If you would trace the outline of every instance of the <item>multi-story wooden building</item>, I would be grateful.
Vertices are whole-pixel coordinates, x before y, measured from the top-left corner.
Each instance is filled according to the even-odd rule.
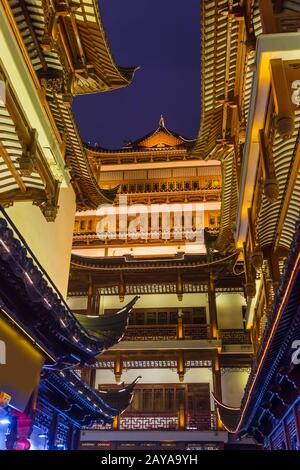
[[[69,289],[70,303],[74,309],[92,315],[110,315],[130,295],[137,294],[141,296],[124,339],[100,359],[95,370],[82,373],[98,389],[100,375],[110,387],[114,382],[127,381],[136,373],[141,376],[137,393],[130,408],[109,428],[98,426],[82,433],[82,448],[215,448],[236,446],[235,438],[248,436],[268,448],[296,448],[300,445],[299,422],[299,365],[295,359],[299,336],[297,284],[299,264],[298,222],[300,205],[299,154],[299,1],[216,1],[202,2],[201,34],[202,46],[202,91],[200,132],[195,142],[168,131],[162,118],[157,130],[117,151],[88,146],[87,151],[99,183],[108,189],[120,184],[119,197],[126,195],[130,206],[136,204],[202,202],[204,211],[205,247],[176,243],[170,238],[165,241],[162,227],[155,242],[141,238],[146,231],[141,224],[140,238],[118,237],[110,239],[108,235],[119,230],[106,228],[106,237],[100,236],[101,212],[77,213],[74,235]],[[221,198],[220,216],[216,206]]]
[[[299,206],[300,6],[298,0],[211,0],[202,2],[201,29],[201,120],[199,134],[193,141],[170,130],[162,116],[156,130],[116,151],[82,143],[71,108],[72,96],[115,89],[130,85],[135,69],[116,66],[107,43],[95,0],[0,0],[0,335],[0,418],[10,421],[5,445],[0,431],[0,447],[27,449],[33,437],[40,448],[77,448],[79,436],[81,449],[217,449],[238,447],[242,437],[245,446],[257,444],[267,449],[300,448],[299,374]]]
[[[128,383],[132,376],[141,376],[132,402],[128,410],[109,427],[97,425],[82,433],[82,448],[92,449],[159,448],[223,448],[229,439],[217,417],[211,393],[229,398],[232,405],[239,403],[251,364],[252,348],[250,333],[245,328],[244,273],[236,251],[223,256],[214,251],[214,246],[220,229],[221,169],[219,160],[201,161],[191,153],[196,143],[168,130],[162,116],[157,129],[134,142],[128,142],[121,150],[109,150],[89,145],[87,149],[89,159],[101,186],[107,190],[119,186],[119,192],[113,207],[76,213],[69,290],[69,304],[74,311],[82,315],[83,324],[92,322],[96,332],[98,318],[105,317],[109,323],[109,317],[135,294],[140,296],[123,340],[110,351],[104,354],[93,369],[84,369],[81,375],[96,389],[111,388],[122,382]],[[190,213],[191,226],[187,228],[184,223]],[[157,215],[157,227],[153,229],[153,219]],[[107,216],[107,211],[116,218],[115,222]],[[126,211],[126,224],[121,218]]]

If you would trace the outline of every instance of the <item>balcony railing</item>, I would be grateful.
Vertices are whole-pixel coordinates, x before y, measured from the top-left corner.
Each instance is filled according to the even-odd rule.
[[[185,422],[180,424],[179,413],[165,412],[127,412],[120,416],[119,423],[117,428],[107,424],[96,424],[88,429],[99,430],[147,431],[152,430],[177,431],[181,430],[198,431],[209,431],[217,429],[216,413],[211,411],[193,414],[185,413]]]
[[[172,340],[177,340],[177,325],[130,325],[127,329],[124,337],[124,341],[149,341]],[[202,339],[205,340],[210,338],[210,325],[198,325],[195,324],[191,325],[183,325],[184,339],[193,340],[198,340]]]
[[[210,325],[184,325],[184,339],[193,340],[204,339],[202,340],[210,339],[211,335],[211,329]]]
[[[251,332],[241,329],[221,329],[223,330],[219,330],[219,337],[222,341],[222,344],[227,345],[231,345],[238,344],[236,345],[245,344],[251,344],[250,333]]]
[[[216,430],[217,428],[217,423],[216,414],[213,412],[209,412],[205,413],[188,414],[188,412],[186,416],[186,429],[189,430],[196,430],[201,431],[212,430]]]
[[[296,32],[300,30],[300,13],[292,12],[290,13],[280,13],[274,14],[275,21],[277,28],[278,32],[284,33],[291,32]]]
[[[121,416],[120,419],[119,429],[122,430],[177,430],[179,426],[179,419],[177,413],[161,412],[153,413],[127,413]]]
[[[126,333],[124,337],[124,341],[146,341],[175,340],[177,337],[177,325],[142,325],[140,326],[128,326]]]

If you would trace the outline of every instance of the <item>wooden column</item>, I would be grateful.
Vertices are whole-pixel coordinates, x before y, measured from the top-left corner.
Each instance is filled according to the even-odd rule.
[[[180,350],[179,352],[178,350],[177,365],[177,372],[179,377],[179,381],[182,382],[184,381],[185,369],[185,365],[184,354],[182,350]]]
[[[119,430],[120,424],[120,416],[115,416],[117,417],[114,417],[112,424],[112,429],[115,430]]]
[[[123,365],[121,355],[118,353],[115,358],[114,371],[115,378],[117,383],[120,383],[123,370]]]
[[[99,313],[100,297],[100,293],[98,289],[93,283],[93,281],[91,276],[90,274],[89,279],[88,297],[87,308],[87,314],[92,315],[98,315]]]
[[[212,365],[213,385],[213,390],[214,394],[219,401],[222,402],[222,391],[221,378],[221,374],[219,356],[218,352],[217,351],[214,357],[213,356]],[[219,418],[219,416],[217,416],[217,428],[221,430],[223,427],[222,423]]]
[[[84,382],[90,386],[90,387],[95,388],[96,369],[91,367],[85,367],[81,369],[81,378]]]
[[[181,308],[178,312],[178,316],[177,321],[178,319],[177,330],[177,339],[184,339],[184,330],[182,314]]]
[[[118,293],[120,302],[123,302],[125,298],[126,292],[126,286],[124,281],[124,277],[122,272],[120,272],[120,278],[118,288]]]
[[[180,404],[178,412],[178,426],[179,430],[184,430],[186,426],[186,419],[185,408],[184,404]]]
[[[182,301],[183,297],[183,284],[182,277],[180,272],[179,270],[177,274],[176,291],[177,297],[179,301]]]
[[[82,381],[89,385],[90,381],[90,368],[88,367],[83,367],[81,370],[81,377]]]
[[[216,300],[215,283],[215,279],[212,273],[210,273],[210,276],[208,284],[208,294],[209,314],[211,330],[211,336],[214,338],[218,338],[218,326],[217,313]]]
[[[221,376],[220,363],[219,359],[219,355],[217,352],[213,358],[212,364],[213,380],[213,387],[214,393],[217,399],[221,402],[222,400],[222,395]]]
[[[90,385],[94,390],[96,383],[96,368],[94,367],[90,369]]]
[[[89,273],[88,280],[89,284],[88,285],[88,292],[87,309],[87,313],[90,314],[91,314],[92,310],[92,303],[93,291],[92,278],[91,273]]]

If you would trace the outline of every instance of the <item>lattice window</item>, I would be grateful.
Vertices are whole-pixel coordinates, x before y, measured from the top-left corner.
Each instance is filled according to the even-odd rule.
[[[128,416],[122,415],[120,418],[120,430],[176,430],[178,427],[178,416],[162,416],[158,415],[141,416]]]

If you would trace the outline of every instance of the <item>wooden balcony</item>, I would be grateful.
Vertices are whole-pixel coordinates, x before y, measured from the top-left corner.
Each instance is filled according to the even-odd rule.
[[[111,430],[134,431],[147,431],[151,430],[170,431],[180,431],[184,430],[195,431],[213,431],[217,429],[217,422],[215,412],[208,412],[210,411],[193,414],[185,413],[184,425],[180,424],[179,413],[167,412],[127,412],[120,416],[119,422],[117,428],[112,424],[96,424],[88,429],[99,430]]]
[[[300,30],[300,13],[292,12],[290,13],[280,13],[274,14],[274,18],[277,32],[285,33],[290,32],[296,32]]]
[[[122,341],[151,341],[174,340],[178,339],[178,329],[177,325],[130,325],[127,329],[126,333]],[[224,329],[219,331],[219,337],[224,345],[233,344],[251,344],[250,332],[242,329]],[[211,329],[210,325],[204,324],[185,324],[183,327],[183,339],[188,340],[206,340],[211,339]]]
[[[223,330],[219,330],[219,339],[223,340],[222,341],[222,344],[227,345],[233,345],[238,344],[236,345],[245,344],[251,344],[250,331],[245,330],[241,329],[221,329]]]
[[[268,34],[279,33],[296,32],[300,30],[300,12],[295,10],[298,8],[297,2],[292,2],[281,0],[277,1],[269,0],[265,0],[259,3],[259,7],[263,29],[263,33]]]
[[[126,333],[123,339],[125,341],[150,341],[173,340],[179,339],[178,336],[178,329],[177,325],[130,325],[127,329]],[[197,325],[183,325],[183,335],[184,339],[196,340],[201,339],[210,339],[211,336],[210,331],[210,326],[205,324],[201,325],[202,324]]]

